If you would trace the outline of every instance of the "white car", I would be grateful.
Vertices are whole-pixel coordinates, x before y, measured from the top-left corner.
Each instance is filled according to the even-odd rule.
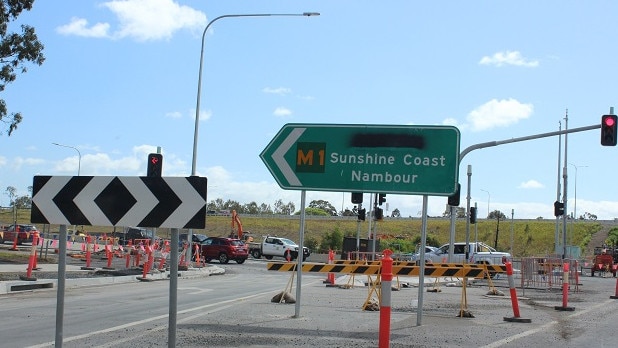
[[[439,249],[439,248],[431,246],[426,246],[425,249],[425,259],[426,263],[430,258],[435,256]],[[420,259],[420,252],[419,247],[417,247],[417,251],[412,255],[412,257],[411,261],[415,261]]]
[[[510,253],[496,251],[495,249],[482,242],[470,242],[469,263],[482,264],[501,265],[512,258]],[[449,244],[445,244],[438,249],[435,253],[426,254],[425,259],[435,263],[448,262],[449,254]],[[454,244],[454,250],[453,257],[450,262],[455,263],[465,263],[465,242],[459,242]]]

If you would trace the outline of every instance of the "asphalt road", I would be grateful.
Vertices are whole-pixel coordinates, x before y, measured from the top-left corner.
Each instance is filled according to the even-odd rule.
[[[202,278],[180,278],[178,284],[177,327],[173,347],[365,347],[378,346],[380,312],[361,310],[365,301],[376,295],[363,285],[347,289],[324,286],[325,274],[303,273],[299,316],[295,318],[296,304],[271,303],[271,298],[285,288],[292,275],[288,273],[266,271],[265,262],[250,259],[244,264],[221,265],[227,274]],[[616,278],[581,277],[581,286],[569,293],[569,311],[555,310],[563,304],[561,289],[526,289],[524,298],[522,291],[518,290],[521,319],[529,319],[530,323],[509,322],[503,319],[514,317],[506,280],[495,280],[495,286],[506,296],[488,296],[489,287],[486,282],[478,282],[467,287],[464,298],[461,286],[440,286],[440,292],[427,292],[423,288],[423,307],[420,313],[418,307],[419,291],[418,287],[403,287],[392,293],[390,347],[584,347],[588,346],[603,347],[616,346],[613,334],[618,316],[618,300],[610,299],[615,293]],[[167,347],[170,336],[168,322],[169,280],[148,282],[134,282],[111,285],[69,288],[65,295],[63,347]],[[0,331],[3,347],[52,347],[55,335],[56,291],[52,289],[21,292],[0,296],[0,317],[4,318]],[[457,317],[463,308],[474,317]],[[363,284],[367,276],[356,276],[356,283]],[[401,282],[412,280],[401,278]]]

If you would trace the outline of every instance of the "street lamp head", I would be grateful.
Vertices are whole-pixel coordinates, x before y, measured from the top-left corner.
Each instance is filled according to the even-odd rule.
[[[304,16],[310,17],[311,16],[318,16],[321,14],[318,12],[304,12],[303,15]]]

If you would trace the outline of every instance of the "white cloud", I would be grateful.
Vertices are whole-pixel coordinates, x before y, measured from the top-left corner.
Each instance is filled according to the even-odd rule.
[[[529,180],[525,182],[522,182],[518,187],[518,188],[529,189],[533,189],[544,188],[544,185],[539,182],[535,180]]]
[[[506,65],[511,65],[527,67],[537,67],[540,63],[536,60],[529,60],[523,57],[519,51],[508,51],[504,52],[497,52],[492,55],[494,56],[484,56],[479,62],[480,65],[493,65],[499,67]]]
[[[201,32],[207,24],[207,18],[205,14],[188,6],[181,5],[172,0],[116,0],[103,3],[102,6],[113,12],[118,20],[118,29],[110,33],[110,23],[97,23],[89,28],[87,19],[73,18],[69,24],[58,27],[57,31],[62,34],[89,37],[122,39],[128,37],[140,41],[145,41],[165,39],[170,39],[176,31],[184,29]]]
[[[172,111],[174,112],[169,112],[164,115],[169,118],[177,119],[182,117],[182,115],[181,113],[177,111]]]
[[[273,114],[278,117],[287,117],[292,115],[292,111],[284,107],[278,107],[274,110]]]
[[[43,159],[31,158],[27,158],[17,157],[12,161],[11,165],[13,169],[17,170],[21,169],[22,166],[34,166],[39,165],[45,162]]]
[[[6,158],[2,156],[0,156],[0,166],[5,166],[7,162],[6,163]]]
[[[471,124],[472,131],[482,131],[498,127],[505,127],[518,122],[521,120],[529,118],[533,112],[533,108],[532,104],[524,104],[514,99],[513,98],[500,100],[493,99],[470,112],[467,117],[467,121]]]
[[[269,87],[265,87],[262,91],[262,92],[270,94],[285,95],[291,93],[291,89],[283,87],[273,88]]]
[[[209,120],[212,116],[212,111],[210,110],[200,110],[199,117],[199,118],[201,121],[205,120]],[[194,109],[190,110],[191,119],[195,120],[196,109]]]
[[[97,23],[89,28],[87,19],[73,17],[70,22],[70,23],[56,28],[57,32],[64,35],[73,35],[85,37],[104,38],[109,37],[108,33],[110,25],[107,23]]]

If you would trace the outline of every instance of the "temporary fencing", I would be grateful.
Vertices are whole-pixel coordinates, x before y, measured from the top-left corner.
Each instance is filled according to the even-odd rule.
[[[564,265],[568,265],[568,280],[571,291],[579,291],[578,284],[578,264],[577,260],[563,259],[556,257],[536,258],[521,258],[521,283],[520,285],[522,289],[528,288],[545,289],[547,290],[558,289],[562,286],[564,275]]]

